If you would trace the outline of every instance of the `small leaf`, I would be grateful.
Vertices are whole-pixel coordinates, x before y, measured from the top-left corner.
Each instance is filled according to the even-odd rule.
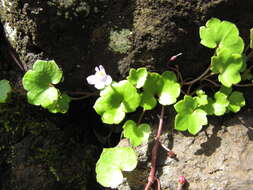
[[[208,104],[208,99],[206,98],[208,98],[204,91],[202,90],[197,90],[196,92],[197,96],[193,98],[195,98],[197,102],[197,103],[199,106],[203,106]]]
[[[207,121],[206,112],[200,109],[197,109],[191,113],[186,114],[182,113],[177,114],[175,120],[175,129],[182,131],[184,131],[188,129],[189,132],[194,135],[198,133],[202,128],[202,126],[207,124]]]
[[[11,87],[9,81],[7,80],[0,80],[0,103],[5,103],[7,100],[8,96],[11,91]]]
[[[240,82],[241,80],[240,72],[244,64],[244,60],[241,54],[232,54],[228,51],[226,50],[222,50],[217,56],[213,56],[211,60],[211,68],[212,72],[217,73],[219,74],[218,78],[221,83],[225,86],[227,87],[231,87],[234,84],[236,84]]]
[[[250,31],[250,48],[253,49],[253,28],[251,28]]]
[[[147,78],[148,74],[147,69],[145,68],[138,68],[137,70],[135,69],[130,69],[129,76],[127,78],[128,81],[137,88],[139,88],[143,87]]]
[[[33,68],[33,70],[31,70],[27,71],[23,78],[23,84],[24,88],[28,91],[27,95],[29,103],[35,105],[40,105],[45,108],[54,103],[58,98],[60,94],[58,90],[52,85],[54,84],[58,84],[61,80],[62,76],[62,72],[54,61],[46,61],[38,60],[34,63]]]
[[[229,102],[228,109],[233,112],[237,112],[240,111],[241,107],[245,106],[245,100],[243,94],[243,93],[236,91],[234,91],[230,96],[228,100],[229,100]]]
[[[144,123],[137,126],[137,125],[134,121],[130,120],[129,120],[124,124],[123,129],[124,129],[123,133],[126,138],[130,139],[130,143],[135,147],[145,143],[147,143],[149,137],[150,131],[151,133],[150,126],[148,124]]]
[[[213,19],[208,20],[206,24],[206,26],[201,26],[199,31],[201,40],[201,44],[209,48],[217,48],[217,52],[218,52],[223,49],[226,49],[232,53],[236,53],[241,54],[243,51],[244,47],[244,43],[242,39],[239,35],[239,32],[237,28],[233,23],[226,21],[220,21],[220,20],[216,18],[211,18]]]
[[[94,107],[95,111],[101,116],[102,116],[102,120],[104,123],[111,124],[117,124],[121,122],[124,118],[126,113],[132,112],[136,110],[140,103],[140,96],[137,92],[137,90],[129,81],[125,80],[124,80],[117,83],[113,83],[111,86],[107,86],[100,94],[101,97],[96,100]]]
[[[123,176],[122,171],[131,171],[136,168],[137,162],[137,158],[133,149],[129,147],[116,147],[114,148],[104,148],[102,153],[96,165],[96,177],[98,182],[105,187],[115,188],[123,182]]]

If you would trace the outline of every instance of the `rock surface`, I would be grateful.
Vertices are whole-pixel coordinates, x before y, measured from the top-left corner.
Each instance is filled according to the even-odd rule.
[[[176,132],[172,135],[173,138],[169,140],[169,135],[171,138],[171,132],[166,130],[162,137],[162,142],[173,150],[177,156],[177,160],[166,156],[166,152],[160,148],[158,164],[157,175],[161,182],[162,189],[167,190],[176,190],[178,177],[182,175],[185,176],[188,182],[186,189],[193,190],[201,190],[205,189],[210,190],[235,190],[237,189],[248,190],[253,188],[253,168],[252,164],[253,160],[253,154],[252,150],[253,146],[253,118],[252,120],[253,110],[249,109],[235,115],[226,116],[223,120],[211,119],[211,124],[203,131],[196,136],[188,136],[190,135]],[[144,186],[147,181],[150,164],[147,160],[147,146],[136,149],[141,156],[139,159],[140,163],[134,172],[127,174],[127,183],[122,185],[119,189],[123,190],[127,189],[138,190],[144,189]],[[148,146],[152,148],[152,142]],[[146,177],[142,174],[146,172]],[[142,155],[146,155],[144,159]]]

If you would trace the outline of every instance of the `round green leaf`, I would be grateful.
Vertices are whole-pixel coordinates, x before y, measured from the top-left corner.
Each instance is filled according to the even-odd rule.
[[[117,147],[113,148],[104,148],[102,153],[96,165],[96,177],[98,182],[105,187],[115,188],[123,182],[123,178],[122,171],[131,171],[136,168],[137,163],[137,159],[136,155],[134,151],[131,147]]]
[[[100,94],[101,97],[97,99],[95,103],[94,108],[98,114],[102,117],[102,121],[105,123],[110,124],[117,124],[121,122],[124,118],[126,113],[135,111],[138,106],[139,106],[140,102],[140,96],[137,92],[136,88],[128,81],[124,80],[117,83],[113,83],[111,86],[107,86]]]
[[[163,84],[162,85],[159,90],[158,97],[159,95],[159,100],[158,100],[160,104],[165,105],[170,105],[176,102],[177,98],[180,94],[180,85],[177,81],[177,77],[176,76],[173,72],[169,71],[167,71],[163,73],[161,77],[162,77]]]
[[[243,94],[243,93],[236,91],[234,91],[230,96],[228,99],[229,101],[228,109],[233,112],[237,112],[240,111],[241,107],[245,106],[245,100]]]
[[[35,105],[40,105],[45,108],[52,104],[57,100],[59,96],[59,91],[52,85],[60,82],[62,77],[62,72],[54,61],[45,61],[39,60],[34,63],[33,68],[32,70],[27,71],[23,78],[23,84],[24,88],[28,91],[27,95],[29,103]]]
[[[217,52],[218,52],[222,49],[226,49],[230,51],[232,53],[236,53],[241,54],[243,51],[244,47],[244,43],[242,39],[239,35],[239,32],[237,28],[233,23],[226,21],[220,21],[220,20],[216,18],[211,18],[213,19],[208,20],[205,26],[200,27],[200,32],[199,30],[201,40],[201,44],[209,48],[217,48]]]
[[[9,81],[7,80],[0,80],[0,103],[5,103],[7,101],[8,95],[11,91],[11,87]]]
[[[197,109],[191,113],[186,114],[182,113],[177,114],[175,120],[175,129],[176,129],[180,131],[184,131],[188,129],[189,132],[194,135],[198,133],[202,128],[202,126],[207,124],[207,119],[206,114],[207,116],[206,112],[200,109]]]
[[[137,70],[135,69],[130,69],[129,76],[127,78],[128,81],[137,88],[139,88],[143,87],[147,78],[148,74],[147,69],[145,68],[138,68]]]
[[[149,137],[150,131],[151,133],[150,127],[149,125],[144,123],[137,126],[137,125],[134,121],[130,120],[129,120],[127,121],[126,121],[123,127],[124,131],[123,130],[124,137],[130,139],[130,143],[135,147],[145,143],[147,143]]]
[[[234,84],[236,84],[240,82],[241,80],[240,72],[244,64],[244,60],[241,54],[232,54],[228,51],[226,50],[222,50],[217,56],[213,56],[211,60],[211,68],[212,72],[217,73],[219,73],[218,79],[223,85],[227,87],[231,87]]]

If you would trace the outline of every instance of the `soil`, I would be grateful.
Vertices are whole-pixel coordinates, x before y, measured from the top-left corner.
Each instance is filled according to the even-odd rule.
[[[11,96],[12,103],[1,106],[0,116],[1,136],[5,137],[2,143],[0,162],[1,172],[0,179],[1,189],[27,190],[40,189],[64,189],[68,190],[77,189],[104,189],[95,182],[95,164],[103,147],[116,145],[120,135],[116,130],[109,140],[105,138],[112,129],[103,125],[97,115],[93,110],[94,98],[71,103],[69,112],[64,115],[47,113],[46,111],[28,104],[25,97],[25,92],[22,86],[22,77],[37,59],[54,60],[62,69],[64,73],[64,81],[58,88],[71,92],[87,91],[92,92],[96,90],[86,83],[86,77],[93,73],[95,66],[103,65],[116,82],[125,77],[131,67],[137,68],[143,66],[147,67],[151,71],[155,71],[161,73],[168,68],[168,58],[180,52],[184,53],[175,62],[182,72],[184,78],[192,78],[200,75],[209,64],[213,51],[200,45],[198,30],[209,18],[214,17],[235,23],[246,45],[249,41],[249,30],[252,26],[253,14],[253,0],[191,0],[59,0],[16,0],[12,1],[2,0],[0,4],[0,18],[1,22],[0,33],[0,79],[9,79],[16,92]],[[180,143],[174,147],[184,161],[184,165],[172,163],[170,173],[168,166],[160,168],[163,189],[175,189],[175,180],[166,180],[165,177],[174,178],[181,171],[190,177],[190,185],[188,189],[194,190],[201,189],[232,189],[239,186],[251,190],[253,178],[250,167],[245,166],[241,174],[249,176],[240,185],[239,178],[232,176],[233,180],[229,180],[228,170],[232,173],[238,169],[239,165],[233,166],[235,160],[225,148],[229,143],[228,139],[235,136],[238,131],[248,136],[244,143],[233,143],[232,152],[238,149],[246,151],[242,158],[238,155],[238,159],[247,159],[247,164],[252,160],[250,152],[246,155],[252,145],[252,128],[245,126],[235,127],[232,132],[226,132],[226,128],[220,127],[219,132],[209,131],[211,137],[214,132],[215,137],[200,154],[197,159],[192,149],[189,160],[183,158],[183,151],[188,151],[179,148]],[[127,28],[133,33],[125,39],[131,41],[131,48],[124,53],[119,53],[109,47],[110,41],[110,35],[112,31],[120,31]],[[175,136],[176,142],[182,141],[181,146],[190,147],[187,143],[194,144],[193,149],[197,152],[198,147],[204,144],[204,131],[197,137],[191,137],[180,133]],[[215,170],[215,158],[223,156],[230,159],[226,172],[220,173]],[[145,177],[133,185],[121,187],[127,189],[142,189],[146,179],[147,170],[137,170],[138,175]],[[253,105],[252,88],[243,89],[248,103],[243,113],[248,114]],[[199,163],[209,160],[211,155],[212,162],[208,162],[207,170],[194,175],[198,167],[207,167]],[[227,142],[219,146],[223,154],[218,154],[217,143]],[[215,181],[215,177],[228,181],[222,185],[220,180]],[[190,171],[183,169],[189,162]],[[142,164],[147,167],[148,157]],[[206,152],[209,148],[212,153],[208,156]],[[215,171],[212,176],[207,173],[211,171]],[[202,184],[207,183],[207,187],[198,185]],[[233,142],[239,140],[235,137]],[[227,122],[232,119],[227,117]]]

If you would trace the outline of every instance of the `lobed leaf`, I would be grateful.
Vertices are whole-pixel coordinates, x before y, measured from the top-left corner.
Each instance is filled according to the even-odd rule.
[[[145,143],[147,143],[149,136],[150,132],[151,134],[150,126],[148,124],[144,123],[137,126],[137,125],[133,120],[129,120],[127,121],[126,121],[123,127],[124,131],[123,129],[124,138],[125,137],[129,139],[130,139],[130,143],[135,147]]]
[[[0,80],[0,103],[5,103],[7,100],[8,96],[11,91],[11,87],[9,81],[7,80]]]
[[[136,155],[134,151],[131,147],[117,147],[113,148],[104,148],[102,153],[96,165],[96,177],[98,182],[105,187],[115,188],[123,182],[123,176],[122,171],[131,171],[136,168],[137,163],[137,159]]]
[[[239,32],[237,28],[233,23],[226,21],[220,21],[219,19],[215,18],[211,18],[211,19],[207,21],[206,26],[201,26],[199,31],[201,40],[201,44],[209,48],[217,48],[217,52],[218,52],[223,49],[226,49],[232,53],[236,53],[241,54],[243,51],[244,47],[244,43],[242,39],[239,35]]]
[[[104,123],[111,124],[117,124],[121,122],[124,118],[126,113],[132,112],[136,110],[140,103],[140,96],[137,91],[135,87],[128,81],[124,80],[117,83],[113,83],[111,86],[107,86],[102,92],[101,90],[100,96],[95,103],[94,108],[97,113],[101,116],[102,116],[102,120]]]
[[[23,84],[24,88],[28,91],[27,95],[29,103],[35,105],[40,105],[45,108],[54,103],[58,98],[60,94],[58,90],[52,85],[60,82],[62,77],[62,72],[54,61],[49,61],[37,60],[34,64],[32,70],[27,71],[23,78]]]

